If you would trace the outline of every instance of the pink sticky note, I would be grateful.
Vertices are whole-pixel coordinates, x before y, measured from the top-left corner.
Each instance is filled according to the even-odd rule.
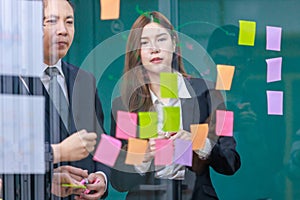
[[[155,147],[156,149],[154,163],[156,166],[165,165],[169,165],[172,163],[173,159],[173,150],[174,150],[173,146],[173,142],[172,140],[164,139],[155,139]]]
[[[267,91],[267,95],[268,109],[268,114],[271,115],[283,115],[283,92],[281,91]]]
[[[282,29],[281,27],[277,27],[267,26],[266,29],[266,48],[267,50],[280,51],[281,49],[281,39]]]
[[[137,118],[137,114],[123,111],[118,111],[117,114],[117,118],[116,133],[116,137],[122,139],[135,138],[136,136]]]
[[[109,166],[113,167],[120,152],[122,144],[119,140],[115,138],[105,134],[101,134],[101,139],[99,144],[95,152],[93,159],[94,160],[98,162],[100,162]]]
[[[267,82],[270,83],[268,82],[280,81],[281,79],[282,60],[282,57],[277,57],[279,58],[266,59],[267,65]]]
[[[234,114],[232,111],[218,110],[216,112],[216,135],[221,136],[233,136],[233,128]]]
[[[192,155],[193,151],[192,150],[192,142],[188,140],[178,139],[177,138],[174,142],[175,149],[174,152],[174,163],[183,165],[188,166],[192,166]]]

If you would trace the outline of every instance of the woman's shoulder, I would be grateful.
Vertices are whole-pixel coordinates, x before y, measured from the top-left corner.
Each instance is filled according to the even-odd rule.
[[[188,89],[193,91],[198,96],[206,92],[214,89],[215,85],[215,83],[209,80],[206,80],[202,78],[196,78],[188,77],[190,78],[185,78],[185,82]]]

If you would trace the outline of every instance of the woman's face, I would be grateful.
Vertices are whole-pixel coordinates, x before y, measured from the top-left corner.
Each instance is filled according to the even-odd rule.
[[[143,29],[141,37],[141,51],[140,49],[141,60],[143,65],[149,74],[153,73],[154,74],[158,74],[162,72],[171,72],[172,57],[175,50],[175,43],[173,39],[166,28],[157,23],[153,22],[146,25]]]

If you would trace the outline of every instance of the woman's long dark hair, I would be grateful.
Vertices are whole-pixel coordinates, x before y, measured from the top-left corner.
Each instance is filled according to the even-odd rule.
[[[152,12],[147,12],[138,17],[131,28],[127,43],[125,60],[124,73],[121,92],[122,98],[124,105],[128,107],[128,111],[132,112],[143,111],[149,111],[152,105],[150,93],[148,85],[150,83],[149,78],[144,67],[143,68],[140,55],[141,41],[141,37],[143,29],[146,25],[152,22],[155,22],[159,24],[167,30],[171,36],[172,40],[175,40],[176,48],[173,54],[172,63],[172,68],[185,76],[187,76],[183,65],[179,43],[178,36],[174,28],[170,22],[165,16],[158,12],[154,11]]]

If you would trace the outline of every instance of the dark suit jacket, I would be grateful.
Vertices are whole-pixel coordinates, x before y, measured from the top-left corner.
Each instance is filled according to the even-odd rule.
[[[185,82],[188,89],[192,97],[187,99],[181,99],[183,126],[184,130],[190,131],[190,124],[194,124],[209,123],[210,132],[208,137],[217,142],[212,151],[209,159],[205,161],[200,160],[196,154],[193,155],[193,165],[190,169],[196,172],[196,179],[192,197],[194,199],[217,199],[217,195],[213,187],[210,177],[209,167],[211,167],[218,172],[224,174],[232,174],[240,168],[240,158],[235,149],[235,140],[231,137],[216,137],[215,132],[215,117],[214,113],[216,109],[225,109],[223,98],[220,93],[214,90],[214,84],[205,81],[201,79],[186,79]],[[111,175],[111,185],[119,191],[129,191],[126,199],[141,199],[145,196],[145,192],[140,190],[139,184],[156,184],[157,181],[154,177],[154,172],[148,172],[143,176],[137,173],[133,166],[125,165],[126,151],[121,151],[120,155],[114,168]],[[120,97],[114,100],[112,108],[112,116],[111,135],[115,137],[115,128],[116,124],[115,120],[116,112],[119,110],[127,111]],[[156,191],[151,194],[146,195],[153,195],[155,199],[159,199],[159,195]],[[122,141],[126,150],[127,141]]]
[[[69,130],[65,127],[58,113],[55,109],[51,112],[50,108],[54,108],[51,100],[39,77],[23,77],[30,91],[25,90],[23,84],[18,77],[2,76],[1,93],[6,93],[34,95],[41,95],[45,96],[45,133],[46,151],[51,143],[51,137],[56,131],[60,131],[60,142],[70,135],[82,129],[86,129],[88,131],[92,131],[97,133],[99,140],[100,134],[104,133],[103,126],[103,121],[104,117],[100,100],[98,96],[95,79],[93,75],[63,61],[62,62],[62,69],[64,74],[67,87],[71,118]],[[78,167],[83,169],[87,169],[90,173],[98,171],[103,171],[109,180],[110,172],[108,167],[92,160],[92,156],[91,154],[86,158],[80,161],[72,162],[60,163],[61,166],[66,164]],[[56,117],[59,119],[58,124],[53,123]],[[107,191],[104,196],[105,198],[107,195]]]

